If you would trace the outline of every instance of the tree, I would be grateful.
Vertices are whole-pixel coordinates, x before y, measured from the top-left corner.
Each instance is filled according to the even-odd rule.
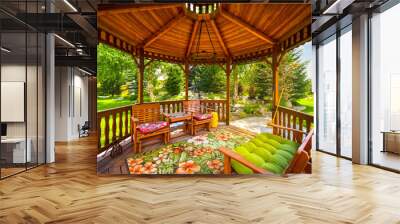
[[[149,96],[151,102],[155,101],[155,96],[158,95],[159,91],[159,78],[161,74],[161,68],[163,63],[159,61],[154,61],[147,65],[144,72],[144,94]]]
[[[191,88],[200,95],[201,92],[210,93],[223,93],[225,90],[225,79],[226,81],[225,72],[219,66],[215,65],[199,65],[192,68],[189,76],[189,80],[191,84]]]
[[[127,77],[136,73],[136,66],[133,61],[132,57],[128,54],[103,44],[99,44],[97,54],[97,68],[98,72],[97,76],[99,89],[99,94],[112,96],[120,94],[120,90],[122,85],[127,81]]]
[[[294,103],[296,101],[309,95],[311,90],[311,80],[307,76],[307,62],[302,62],[300,57],[302,53],[300,50],[296,50],[289,51],[283,58],[279,67],[280,84],[280,88],[286,88],[283,92],[283,98],[288,102]]]
[[[256,62],[258,63],[253,63],[250,67],[250,72],[253,74],[252,83],[254,86],[254,95],[259,99],[263,99],[266,97],[271,97],[272,91],[272,72],[271,67],[264,62]]]
[[[162,68],[163,72],[167,75],[167,78],[164,84],[164,87],[166,91],[169,96],[174,96],[179,95],[182,89],[183,81],[183,72],[181,68],[177,65],[173,64],[169,64],[165,63]]]

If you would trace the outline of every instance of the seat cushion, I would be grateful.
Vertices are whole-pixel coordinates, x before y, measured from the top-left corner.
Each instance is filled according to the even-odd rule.
[[[138,131],[143,134],[146,134],[151,133],[166,127],[168,126],[168,122],[162,121],[157,121],[159,122],[144,123],[137,126]]]
[[[197,120],[202,120],[211,119],[212,117],[212,115],[210,114],[197,114],[192,117]]]

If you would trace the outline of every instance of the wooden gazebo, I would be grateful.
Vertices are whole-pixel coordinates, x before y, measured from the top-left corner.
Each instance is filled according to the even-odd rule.
[[[103,5],[99,6],[98,19],[99,41],[129,53],[133,55],[139,69],[138,80],[138,102],[143,104],[143,78],[145,67],[154,60],[160,60],[180,64],[186,75],[185,99],[188,100],[188,80],[189,68],[198,64],[217,64],[224,68],[227,82],[226,89],[226,100],[224,104],[226,115],[226,123],[229,124],[230,75],[233,65],[255,61],[264,61],[272,65],[274,85],[273,102],[276,107],[279,99],[278,86],[278,67],[281,59],[285,52],[311,40],[311,4],[281,4],[276,3],[256,4],[248,3],[244,4],[230,3],[190,4],[186,3],[176,4],[167,4],[143,4]],[[149,60],[145,64],[145,59]]]

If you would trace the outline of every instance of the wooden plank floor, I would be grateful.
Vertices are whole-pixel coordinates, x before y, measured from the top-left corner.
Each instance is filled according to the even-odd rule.
[[[133,177],[125,176],[97,177],[96,172],[96,138],[91,137],[66,144],[57,144],[56,151],[57,163],[40,167],[10,178],[0,181],[0,223],[173,223],[386,223],[400,223],[400,175],[368,166],[353,165],[348,161],[320,153],[314,153],[313,175],[296,175],[288,178],[257,176],[213,177]]]

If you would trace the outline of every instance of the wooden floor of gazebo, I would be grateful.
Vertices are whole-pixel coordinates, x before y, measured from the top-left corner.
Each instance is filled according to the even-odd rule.
[[[110,175],[119,174],[128,174],[126,163],[126,159],[134,155],[132,147],[134,147],[130,143],[126,143],[123,148],[123,154],[115,158],[111,159],[104,165],[98,165],[102,163],[98,163],[97,169],[99,174],[112,174]],[[237,133],[241,135],[253,136],[256,134],[250,131],[231,125],[227,126],[222,123],[220,123],[219,127],[212,130],[212,131],[216,131],[219,129],[227,129],[233,133]],[[150,142],[143,147],[144,152],[153,150],[163,146],[159,140],[154,140],[157,142]],[[188,135],[183,135],[172,139],[170,143],[174,143],[187,140],[194,136]],[[208,132],[205,130],[200,130],[195,136],[202,135]],[[126,140],[129,142],[129,139]]]

